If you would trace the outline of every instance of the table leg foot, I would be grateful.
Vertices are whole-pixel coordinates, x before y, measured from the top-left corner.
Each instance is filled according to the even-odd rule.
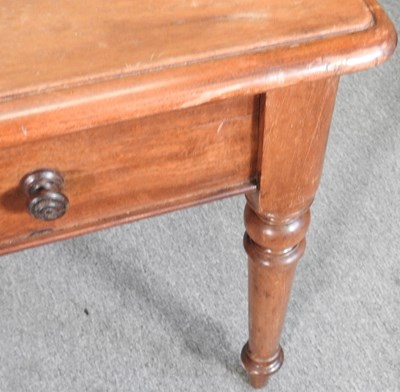
[[[257,389],[265,387],[268,383],[269,377],[279,370],[283,363],[284,356],[283,351],[280,346],[276,355],[270,359],[261,362],[253,360],[250,352],[248,343],[246,343],[242,350],[241,357],[242,363],[244,368],[248,374],[250,383],[252,387]]]

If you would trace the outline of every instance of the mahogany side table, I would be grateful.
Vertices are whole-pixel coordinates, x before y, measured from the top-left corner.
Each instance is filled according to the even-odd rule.
[[[34,5],[21,1],[0,1],[0,169],[0,254],[12,252],[216,199],[242,193],[246,195],[244,246],[249,257],[249,339],[242,350],[242,362],[254,387],[262,387],[282,365],[283,354],[279,341],[296,266],[305,249],[305,236],[310,220],[310,207],[319,183],[338,82],[341,75],[377,65],[389,57],[396,46],[397,37],[393,26],[375,0],[309,0],[167,1],[133,2],[118,0],[112,2],[65,0],[55,2],[37,0]]]

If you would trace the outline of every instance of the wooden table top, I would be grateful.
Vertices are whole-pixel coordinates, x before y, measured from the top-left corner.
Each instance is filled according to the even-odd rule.
[[[191,0],[145,1],[117,0],[110,2],[95,0],[60,0],[12,1],[0,0],[0,148],[93,127],[193,106],[238,95],[255,94],[307,80],[313,80],[364,69],[382,62],[395,50],[397,36],[392,24],[375,0]]]
[[[158,68],[236,55],[240,53],[263,50],[276,45],[294,45],[308,40],[366,29],[373,22],[371,13],[363,0],[268,0],[194,0],[144,1],[116,0],[109,2],[94,0],[80,0],[64,1],[38,0],[33,3],[25,0],[6,1],[0,0],[0,34],[2,38],[0,44],[0,97],[25,92],[30,93],[54,86],[77,84],[91,80],[107,79]]]

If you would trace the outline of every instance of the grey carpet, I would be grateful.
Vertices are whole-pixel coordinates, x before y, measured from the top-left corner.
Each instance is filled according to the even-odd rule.
[[[75,391],[103,392],[108,391],[250,391],[239,362],[239,352],[247,337],[246,258],[241,246],[243,197],[237,197],[0,258],[0,392]],[[361,391],[400,392],[400,258],[399,247],[400,227],[400,68],[399,51],[391,61],[377,69],[342,78],[321,187],[313,207],[313,220],[308,237],[308,251],[299,266],[282,340],[287,360],[280,372],[270,380],[269,391]],[[384,0],[384,4],[400,30],[400,8],[397,0]]]

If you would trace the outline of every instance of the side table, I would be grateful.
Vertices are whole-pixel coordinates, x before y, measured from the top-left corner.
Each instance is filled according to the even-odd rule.
[[[0,70],[0,253],[4,254],[237,194],[246,194],[244,247],[249,257],[249,339],[240,355],[253,387],[260,388],[282,366],[283,354],[279,342],[296,266],[305,249],[305,235],[310,222],[310,206],[318,188],[339,79],[341,75],[375,66],[387,59],[395,49],[397,36],[392,24],[375,0],[333,0],[328,3],[315,0],[227,1],[209,2],[205,0],[136,3],[117,0],[112,3],[38,0],[33,7],[18,1],[10,4],[0,0],[1,17]]]

